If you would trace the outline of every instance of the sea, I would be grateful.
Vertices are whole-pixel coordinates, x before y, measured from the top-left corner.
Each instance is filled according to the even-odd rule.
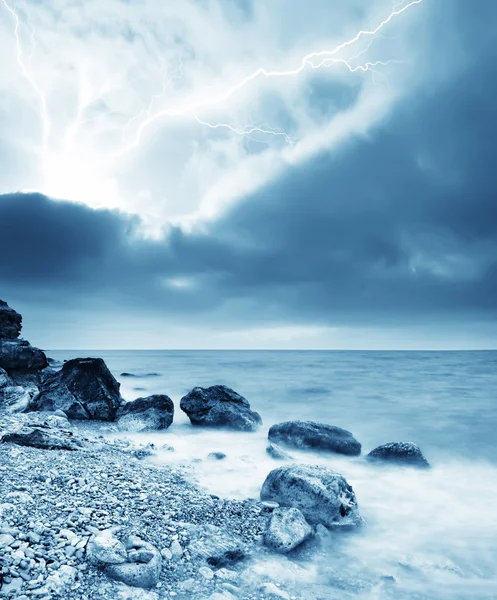
[[[175,421],[166,432],[137,434],[109,432],[109,436],[130,438],[136,443],[154,443],[158,452],[150,460],[158,465],[177,464],[188,466],[199,485],[217,496],[240,499],[257,498],[266,475],[280,464],[266,453],[268,428],[275,423],[290,420],[311,420],[334,425],[350,430],[363,447],[362,457],[289,450],[295,461],[325,465],[342,474],[354,488],[365,525],[355,532],[341,532],[325,536],[320,549],[292,557],[270,557],[254,564],[253,569],[292,589],[297,597],[330,599],[483,600],[497,599],[497,351],[445,352],[399,351],[53,351],[49,354],[58,361],[79,356],[101,356],[120,383],[125,400],[165,392],[175,403]],[[180,398],[194,387],[225,384],[247,398],[252,408],[261,414],[264,426],[256,433],[241,433],[192,427],[179,407]],[[428,470],[371,464],[363,457],[376,446],[391,441],[410,441],[419,445],[432,467]],[[206,458],[210,452],[225,452],[225,460],[215,461]],[[160,448],[165,444],[174,447],[174,452]]]

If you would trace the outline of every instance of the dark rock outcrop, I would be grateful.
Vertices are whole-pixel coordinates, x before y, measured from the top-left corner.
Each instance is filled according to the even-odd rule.
[[[352,433],[348,431],[335,426],[308,421],[289,421],[273,425],[269,430],[268,439],[272,442],[281,443],[299,449],[308,449],[329,451],[342,454],[351,455],[359,455],[361,452],[361,444],[353,437]]]
[[[26,340],[20,340],[0,339],[0,367],[6,370],[9,374],[14,371],[20,372],[33,371],[38,371],[44,369],[48,366],[47,358],[43,351],[30,345]]]
[[[110,372],[102,359],[98,358],[77,358],[65,362],[61,370],[56,372],[50,373],[43,377],[40,384],[40,393],[36,401],[36,409],[50,411],[63,410],[69,419],[113,421],[119,408],[123,402],[119,389],[120,385]]]
[[[173,421],[174,413],[174,405],[171,399],[166,395],[153,395],[148,397],[140,398],[122,405],[117,411],[116,416],[119,428],[124,430],[131,431],[163,430],[168,428]]]
[[[312,524],[320,523],[326,526],[354,526],[363,523],[358,511],[357,500],[354,491],[342,475],[324,466],[297,464],[280,467],[270,472],[261,488],[261,500],[278,502],[281,506],[299,508],[308,522]]]
[[[254,431],[263,423],[259,414],[251,410],[249,402],[242,396],[226,386],[217,385],[207,388],[196,387],[180,400],[180,407],[188,416],[193,425],[225,428],[243,431]]]
[[[409,442],[392,442],[377,447],[368,454],[367,459],[371,461],[394,463],[405,465],[414,466],[422,468],[429,468],[430,466],[419,447],[413,443]]]
[[[268,521],[267,527],[264,536],[264,541],[265,545],[274,550],[281,553],[286,553],[291,551],[311,536],[312,530],[301,511],[297,508],[277,508],[272,513]]]
[[[0,299],[0,339],[9,339],[13,340],[19,337],[22,327],[22,316]]]
[[[69,451],[79,450],[83,447],[83,443],[79,439],[74,437],[71,431],[66,431],[56,430],[46,427],[25,427],[16,432],[8,433],[2,436],[0,442],[5,443],[12,443],[21,446],[28,446],[42,449],[55,450],[71,450]]]

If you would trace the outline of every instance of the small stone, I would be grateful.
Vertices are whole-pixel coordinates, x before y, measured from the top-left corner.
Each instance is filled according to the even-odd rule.
[[[171,550],[169,548],[165,548],[161,550],[161,555],[164,560],[171,560],[173,555],[172,554]]]
[[[204,567],[206,566],[199,568],[199,573],[207,580],[212,580],[214,576],[214,574],[213,570],[208,567]]]
[[[208,454],[208,458],[212,460],[221,460],[226,458],[226,454],[222,452],[212,452]]]
[[[176,540],[174,540],[171,545],[170,549],[173,557],[176,559],[180,558],[183,554],[183,549],[180,543]]]
[[[15,542],[15,540],[13,536],[7,533],[0,535],[0,548],[4,548],[11,545],[11,544]]]

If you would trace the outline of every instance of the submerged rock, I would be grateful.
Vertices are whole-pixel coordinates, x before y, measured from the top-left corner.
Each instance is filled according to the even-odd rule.
[[[273,511],[269,520],[267,526],[264,536],[264,542],[270,548],[278,552],[285,553],[289,552],[302,543],[311,536],[312,530],[301,511],[297,508],[278,508]]]
[[[371,461],[386,462],[390,462],[424,468],[430,468],[429,463],[418,446],[410,442],[392,442],[377,447],[367,455],[367,459]]]
[[[326,526],[354,526],[362,523],[362,519],[359,514],[356,496],[352,488],[341,474],[335,472],[328,467],[315,465],[294,464],[280,467],[270,472],[261,489],[261,500],[278,502],[281,506],[299,508],[308,522],[312,524],[320,523]]]
[[[361,452],[361,444],[353,437],[352,433],[348,431],[335,426],[308,421],[289,421],[273,425],[269,430],[268,439],[272,442],[282,443],[295,448],[305,449],[322,450],[329,451],[349,455],[359,455]]]
[[[59,409],[64,411],[69,419],[113,421],[119,408],[123,402],[119,389],[120,385],[113,376],[101,358],[76,358],[66,362],[60,371],[51,373],[43,377],[40,386],[40,393],[36,401],[36,408],[39,410],[54,411]]]
[[[73,436],[72,432],[59,430],[55,431],[50,428],[40,427],[25,427],[16,432],[8,433],[2,436],[0,442],[5,443],[12,443],[21,446],[29,446],[42,449],[57,450],[71,450],[69,451],[79,450],[83,447],[83,443],[77,438]]]
[[[22,316],[13,309],[4,301],[0,300],[0,338],[5,339],[15,339],[19,337],[22,327]]]
[[[170,426],[173,421],[174,413],[174,405],[171,399],[166,395],[153,395],[146,397],[137,399],[123,405],[117,410],[116,417],[120,429],[131,431],[161,430],[166,429]]]
[[[226,458],[226,454],[222,452],[212,452],[208,454],[208,458],[212,460],[222,460]]]
[[[276,444],[270,443],[266,449],[267,454],[273,458],[279,460],[288,460],[293,458]]]
[[[0,339],[0,367],[9,373],[13,371],[39,371],[48,367],[48,361],[46,356],[43,351],[30,345],[27,341],[18,339],[14,340],[8,339]]]
[[[249,402],[242,396],[224,385],[217,385],[206,388],[196,387],[180,400],[180,407],[188,416],[193,425],[228,428],[243,431],[254,431],[263,423],[259,414],[251,410]]]

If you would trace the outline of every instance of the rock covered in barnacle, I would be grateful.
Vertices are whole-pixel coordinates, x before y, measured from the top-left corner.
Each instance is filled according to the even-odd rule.
[[[423,468],[429,468],[430,464],[424,456],[420,448],[412,442],[392,442],[377,447],[368,454],[367,459],[371,461],[382,462],[387,462],[408,465]]]
[[[254,431],[263,423],[259,414],[251,410],[248,400],[231,389],[223,385],[216,385],[208,388],[196,387],[180,400],[180,407],[188,416],[193,425],[225,428],[244,431]]]
[[[297,464],[280,467],[270,472],[261,489],[261,500],[278,502],[281,506],[299,508],[308,522],[312,524],[320,523],[326,526],[355,526],[362,523],[362,519],[359,514],[357,500],[353,489],[342,475],[325,466]]]

